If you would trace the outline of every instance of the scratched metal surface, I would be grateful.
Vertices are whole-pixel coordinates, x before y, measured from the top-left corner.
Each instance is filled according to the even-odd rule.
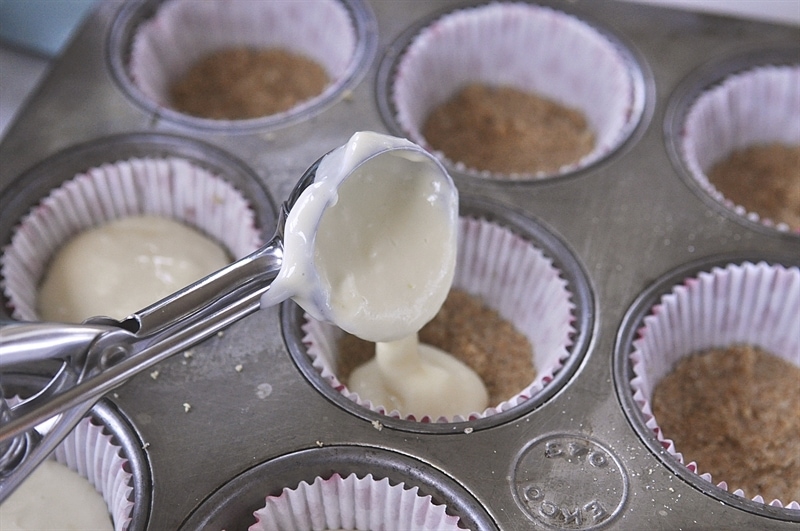
[[[153,486],[148,529],[244,528],[263,495],[330,470],[371,472],[415,485],[444,501],[472,527],[482,529],[593,529],[797,529],[800,511],[764,508],[677,473],[631,424],[635,415],[616,382],[625,379],[626,369],[615,349],[631,333],[626,311],[654,282],[678,268],[730,260],[767,258],[796,265],[800,256],[800,237],[772,232],[723,212],[688,183],[671,153],[670,134],[674,126],[674,94],[692,91],[691,76],[700,71],[712,76],[727,68],[768,57],[800,62],[800,29],[602,0],[565,2],[544,2],[596,24],[628,45],[642,65],[646,103],[640,124],[623,147],[598,165],[567,177],[536,182],[492,182],[453,174],[466,203],[490,201],[552,233],[576,258],[588,281],[585,343],[558,386],[533,407],[523,407],[497,421],[429,429],[389,421],[380,432],[372,426],[376,416],[349,411],[309,381],[303,363],[294,361],[288,347],[295,310],[290,305],[261,311],[195,348],[192,358],[176,357],[160,364],[158,379],[142,373],[109,396],[145,442]],[[9,199],[9,189],[29,197],[46,194],[46,179],[22,184],[26,170],[68,148],[130,133],[177,135],[215,146],[249,167],[276,203],[284,199],[301,172],[323,152],[343,143],[357,130],[393,131],[380,112],[381,69],[404,31],[433,13],[460,3],[387,0],[371,0],[368,29],[377,47],[366,71],[349,93],[311,118],[274,128],[238,134],[199,129],[162,118],[133,100],[114,77],[110,32],[121,3],[104,2],[86,22],[8,132],[0,148],[0,235],[4,244],[24,207]],[[265,198],[260,217],[265,236],[272,232],[272,205]]]

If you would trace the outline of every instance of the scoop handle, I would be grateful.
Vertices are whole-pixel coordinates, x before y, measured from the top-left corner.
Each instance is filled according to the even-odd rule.
[[[213,318],[214,312],[223,307],[256,291],[261,292],[266,290],[279,272],[283,257],[283,246],[280,238],[277,234],[272,240],[249,255],[137,312],[120,322],[120,326],[141,338],[149,337],[169,329],[185,328]]]
[[[133,376],[188,348],[259,309],[261,296],[269,287],[280,269],[282,258],[280,239],[276,238],[252,254],[134,314],[113,326],[100,325],[102,334],[82,335],[82,331],[92,330],[79,324],[73,328],[43,323],[41,328],[9,324],[0,350],[11,361],[31,361],[35,358],[71,358],[80,377],[75,385],[38,401],[34,409],[0,425],[0,441],[19,435],[47,419],[88,402],[92,403]],[[46,338],[50,326],[68,338],[57,351],[46,348],[47,342],[36,338],[44,330]],[[72,330],[74,334],[63,334],[63,330]]]
[[[63,359],[86,351],[97,336],[114,328],[109,326],[89,324],[65,324],[41,322],[30,322],[0,321],[0,370],[13,365],[50,359]]]

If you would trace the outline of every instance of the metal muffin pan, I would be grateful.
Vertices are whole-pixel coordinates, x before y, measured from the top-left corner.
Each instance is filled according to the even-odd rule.
[[[465,199],[485,200],[508,207],[510,215],[530,218],[569,250],[587,278],[582,332],[587,335],[553,391],[530,407],[515,409],[497,421],[449,426],[449,430],[412,430],[398,421],[384,423],[379,431],[372,415],[355,413],[312,383],[285,341],[292,305],[262,310],[194,348],[190,356],[176,356],[158,366],[158,377],[142,373],[107,397],[129,420],[141,438],[152,474],[152,501],[147,527],[150,529],[243,527],[257,497],[280,488],[268,476],[277,474],[277,483],[343,468],[383,475],[394,481],[408,479],[451,508],[475,529],[794,529],[800,523],[800,511],[741,501],[703,485],[675,468],[636,425],[636,415],[624,394],[624,363],[618,353],[641,297],[646,297],[654,282],[688,265],[745,256],[750,259],[800,256],[800,236],[768,230],[731,215],[697,192],[674,155],[676,100],[693,77],[715,66],[747,59],[755,64],[770,60],[772,49],[800,64],[799,28],[602,0],[539,2],[597,25],[629,50],[641,72],[642,115],[624,145],[592,166],[555,179],[526,182],[492,181],[453,173],[457,186]],[[101,143],[118,134],[176,135],[226,153],[248,166],[266,190],[278,202],[286,196],[301,174],[321,154],[345,142],[355,130],[396,131],[386,109],[386,71],[410,29],[465,3],[371,0],[377,46],[374,60],[364,56],[365,76],[316,113],[286,124],[236,131],[202,127],[172,118],[135,101],[120,83],[110,59],[117,51],[112,36],[122,14],[139,6],[114,1],[99,4],[9,130],[0,147],[0,222],[6,230],[15,224],[25,207],[5,198],[23,188],[27,170],[53,155],[81,144]],[[392,479],[397,469],[416,473]],[[229,501],[241,494],[248,503]]]

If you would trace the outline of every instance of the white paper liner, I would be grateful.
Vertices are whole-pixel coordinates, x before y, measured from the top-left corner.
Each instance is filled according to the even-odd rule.
[[[684,457],[672,441],[664,436],[652,412],[650,403],[655,387],[662,378],[669,374],[681,358],[710,348],[744,344],[756,346],[800,367],[800,337],[797,326],[797,319],[800,314],[800,268],[794,267],[772,266],[762,262],[756,264],[745,262],[703,272],[696,277],[687,279],[662,298],[645,319],[637,335],[630,358],[635,377],[630,382],[636,403],[640,406],[648,428],[653,431],[664,448],[691,471],[713,484],[712,475],[698,471],[696,462],[685,463]],[[799,501],[773,500],[768,505],[800,510]],[[727,482],[721,481],[716,486],[728,490]],[[743,490],[733,487],[735,495],[744,496]],[[756,502],[765,503],[760,495],[753,498]]]
[[[248,531],[281,531],[344,530],[428,531],[460,530],[458,517],[446,514],[446,507],[434,503],[430,495],[422,496],[417,487],[408,487],[401,483],[392,486],[387,478],[376,480],[369,474],[359,479],[354,473],[343,478],[338,473],[327,479],[317,477],[312,483],[302,482],[294,489],[285,488],[280,496],[267,496],[265,506],[254,513],[257,522],[249,527]]]
[[[703,189],[713,198],[742,217],[785,232],[790,230],[789,226],[764,217],[756,212],[750,212],[728,199],[710,183],[706,174],[716,163],[726,158],[734,151],[761,144],[779,143],[791,146],[800,145],[800,66],[764,66],[731,76],[718,86],[703,93],[692,105],[686,116],[680,146],[684,161],[689,171]]]
[[[132,81],[145,95],[159,106],[170,107],[169,91],[172,84],[184,76],[194,63],[213,52],[228,48],[245,46],[258,49],[279,48],[307,57],[322,66],[332,81],[322,94],[298,105],[294,109],[272,115],[277,116],[298,110],[338,89],[338,80],[344,76],[355,54],[357,39],[351,18],[346,8],[337,0],[315,0],[309,2],[236,0],[168,0],[159,9],[153,18],[141,24],[134,37],[130,56],[129,71]]]
[[[536,395],[551,381],[568,356],[574,332],[574,306],[567,284],[549,258],[529,242],[504,227],[482,219],[459,218],[458,251],[453,287],[467,292],[479,298],[529,339],[533,349],[533,362],[536,372],[535,380],[511,398],[499,404],[490,405],[486,410],[448,419],[444,417],[433,419],[427,416],[420,418],[410,415],[402,418],[426,422],[457,422],[490,416],[516,406]],[[335,326],[306,317],[303,342],[315,368],[319,371],[322,378],[346,397],[362,406],[392,417],[401,418],[401,414],[396,410],[388,411],[381,405],[362,400],[357,393],[352,392],[336,377],[337,357],[337,341],[343,333]]]
[[[0,271],[5,294],[11,304],[13,317],[20,320],[37,320],[36,303],[39,283],[56,251],[72,237],[87,229],[118,218],[143,214],[164,216],[183,222],[220,243],[233,258],[243,257],[260,246],[260,236],[255,225],[255,216],[242,194],[221,177],[185,159],[174,157],[160,158],[138,158],[106,164],[87,170],[55,189],[22,219],[0,259]]]
[[[427,115],[467,84],[475,82],[498,86],[509,86],[553,100],[563,105],[581,110],[597,138],[595,148],[580,160],[562,167],[557,175],[590,165],[607,154],[620,144],[637,118],[634,83],[629,63],[611,41],[587,24],[572,16],[549,8],[520,3],[494,3],[484,6],[459,10],[442,17],[420,32],[404,53],[399,63],[391,94],[399,123],[411,140],[445,160],[447,156],[434,150],[421,134]],[[447,161],[461,171],[485,177],[504,178],[521,178],[526,176],[509,176],[468,168],[458,161]]]
[[[130,500],[133,490],[131,473],[125,470],[127,459],[122,457],[122,448],[112,443],[112,435],[102,433],[104,427],[94,424],[88,416],[82,420],[54,451],[54,456],[56,460],[86,478],[103,497],[109,509],[115,531],[127,530],[131,520],[134,502]]]
[[[94,422],[87,416],[81,420],[59,444],[50,457],[88,480],[105,501],[115,531],[126,531],[131,523],[134,505],[133,496],[132,475],[127,469],[128,460],[124,456],[123,448],[114,443],[112,435],[105,433],[103,426]],[[17,396],[13,396],[8,399],[9,405],[15,405],[23,401]]]

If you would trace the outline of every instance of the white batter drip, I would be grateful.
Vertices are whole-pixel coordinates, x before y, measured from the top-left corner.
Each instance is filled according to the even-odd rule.
[[[407,140],[369,132],[356,133],[348,143],[322,159],[314,182],[301,195],[287,216],[284,243],[284,263],[274,283],[262,298],[262,306],[269,306],[291,297],[316,319],[326,320],[363,339],[379,342],[373,368],[366,370],[359,396],[391,409],[398,400],[403,412],[416,415],[465,414],[486,409],[486,389],[473,371],[444,352],[418,348],[417,332],[437,314],[449,291],[454,274],[457,246],[458,195],[442,166]],[[446,401],[457,407],[439,407]]]
[[[110,531],[114,528],[107,507],[102,497],[86,479],[54,460],[45,460],[0,506],[0,530],[7,531]]]
[[[355,369],[351,375],[348,384],[349,389],[376,404],[382,405],[390,411],[395,409],[403,415],[428,416],[434,419],[483,411],[488,406],[488,396],[484,384],[475,372],[450,354],[429,345],[419,343],[416,333],[398,341],[376,344],[376,357]]]
[[[41,286],[38,301],[39,313],[44,320],[77,323],[94,316],[106,316],[121,319],[160,300],[166,296],[223,267],[230,262],[225,252],[218,244],[196,231],[178,222],[163,217],[142,216],[122,218],[84,232],[72,239],[57,253],[48,270]]]

